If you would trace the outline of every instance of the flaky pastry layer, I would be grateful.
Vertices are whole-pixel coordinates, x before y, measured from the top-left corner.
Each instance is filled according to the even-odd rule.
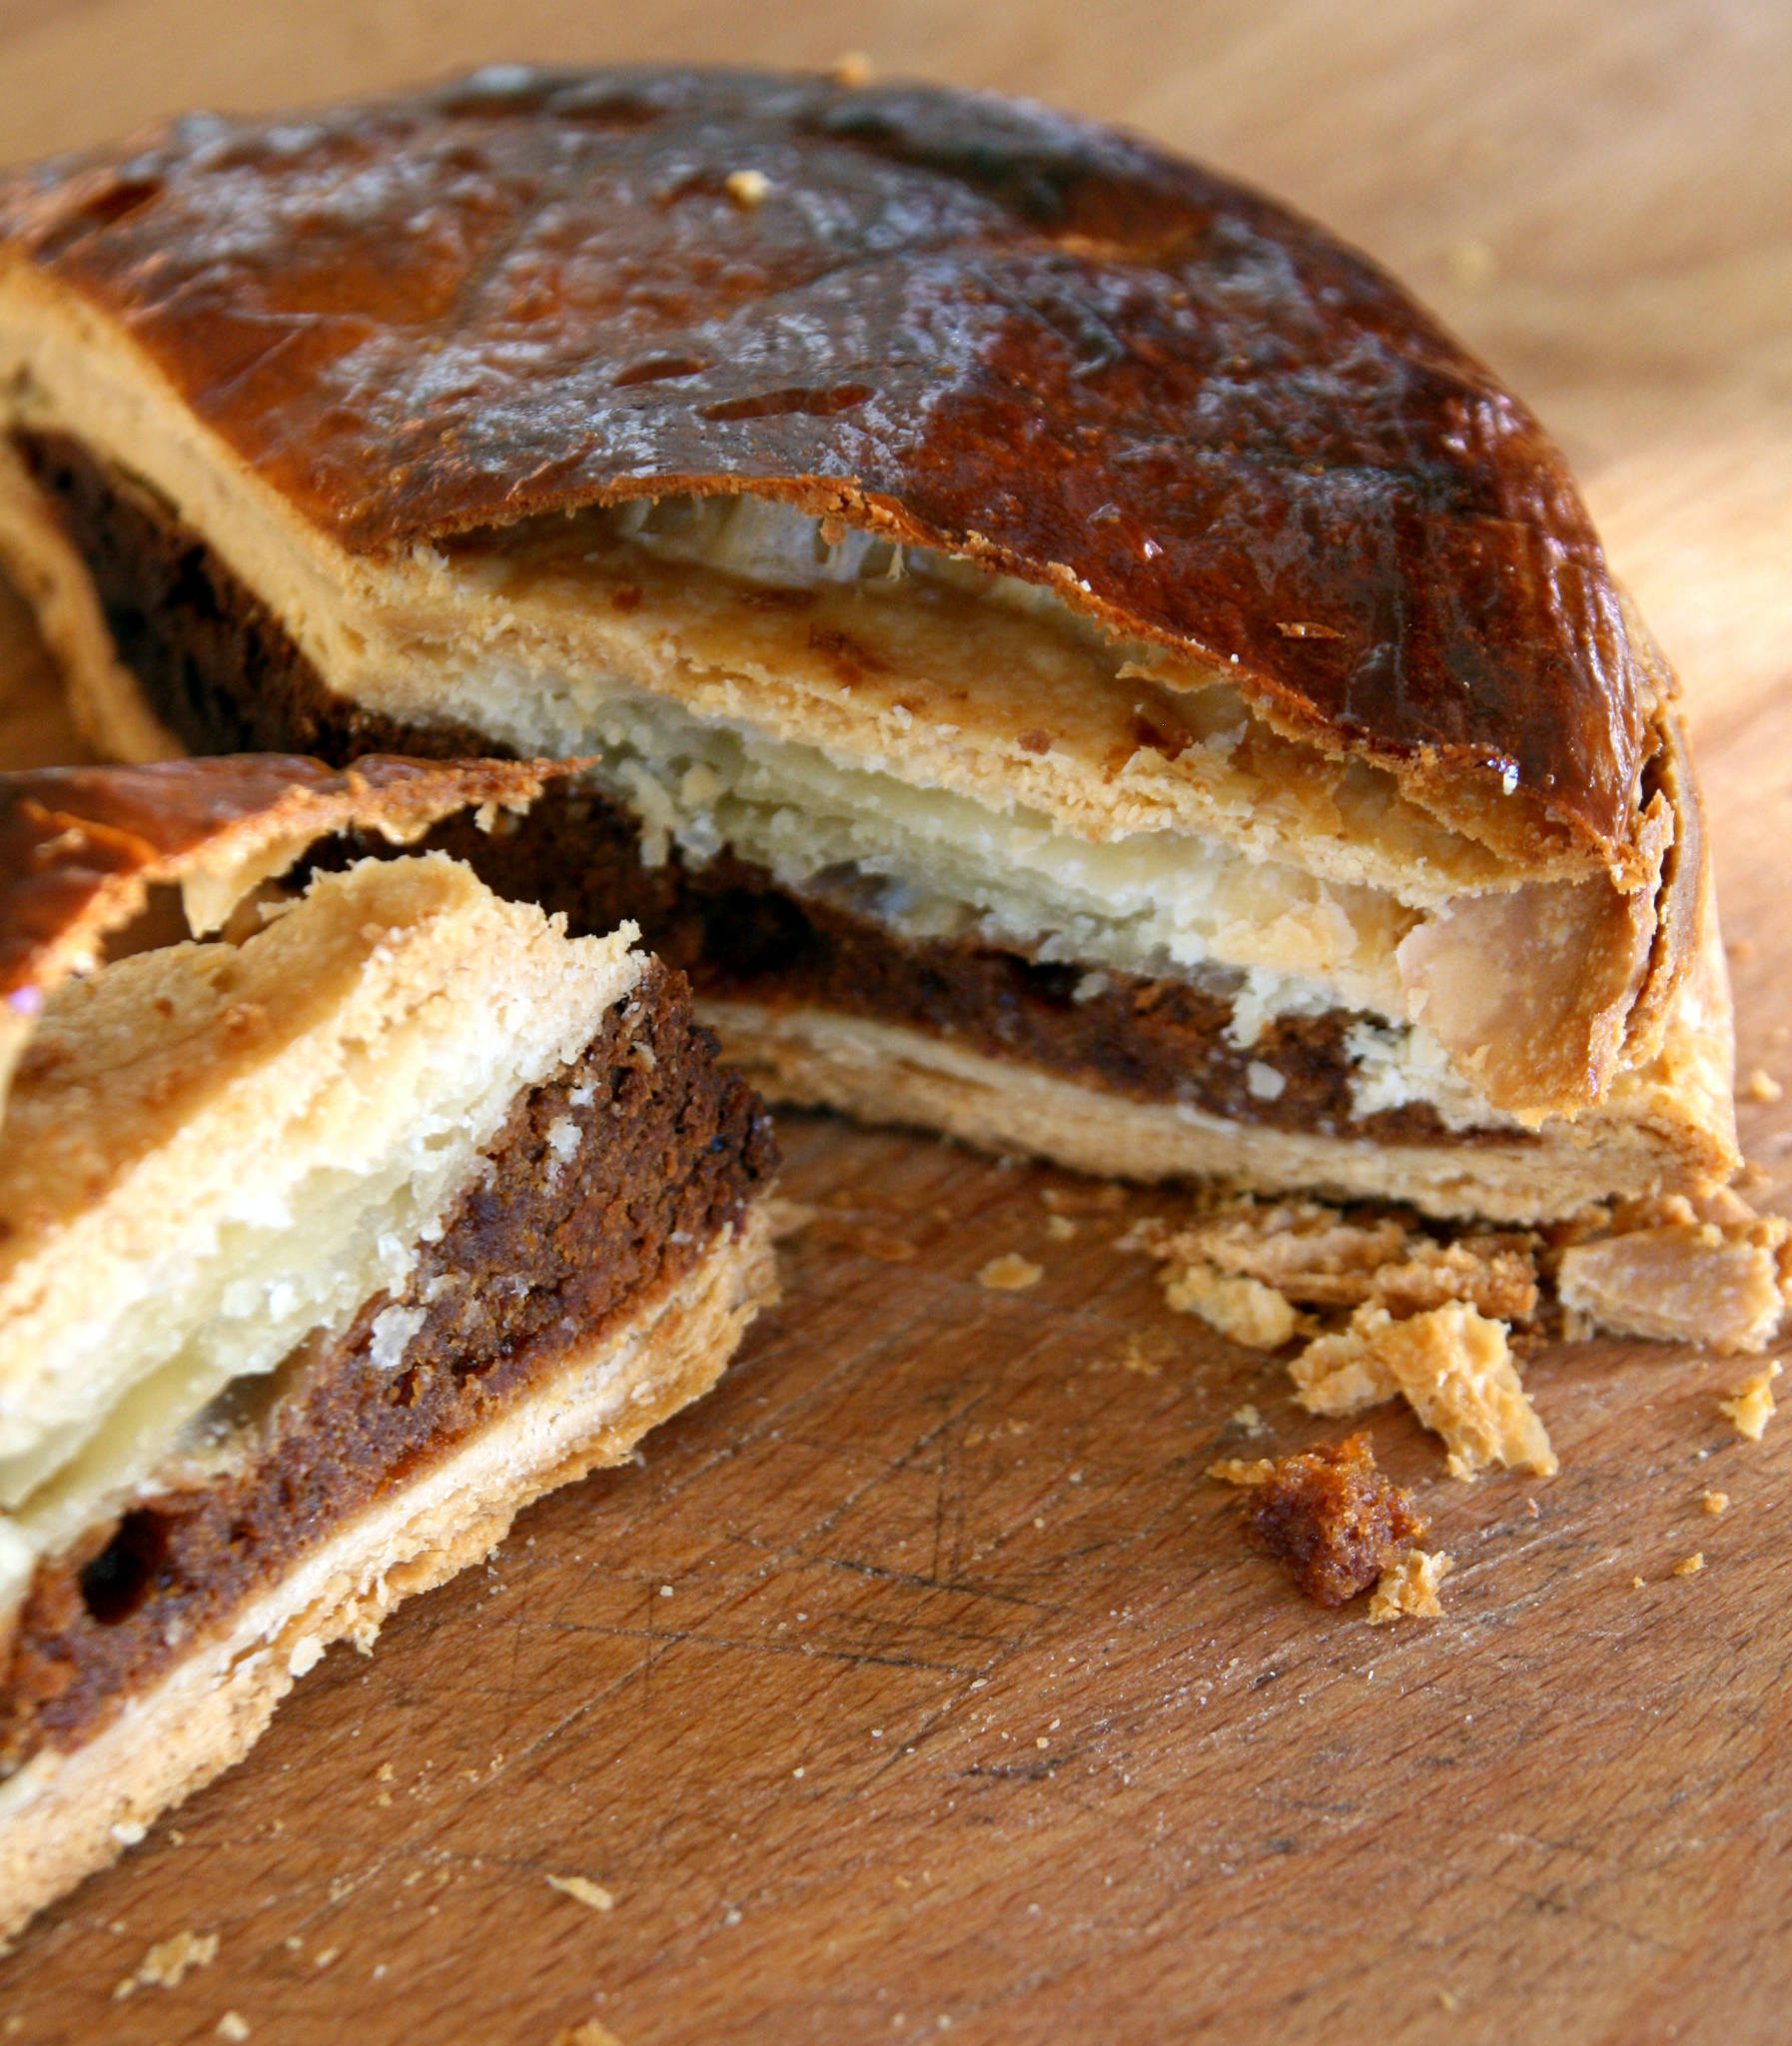
[[[370,1648],[391,1609],[489,1553],[528,1502],[597,1468],[622,1463],[644,1433],[713,1386],[751,1320],[776,1294],[769,1225],[757,1209],[672,1289],[595,1343],[573,1350],[543,1388],[325,1542],[215,1637],[197,1641],[153,1692],[134,1700],[95,1738],[69,1752],[48,1747],[0,1786],[0,1936],[7,1936],[78,1880],[111,1862],[163,1812],[244,1757],[280,1702],[332,1642],[347,1638]]]
[[[502,903],[455,862],[430,855],[364,863],[317,879],[306,894],[245,943],[185,944],[139,953],[57,989],[44,1009],[6,1105],[0,1190],[0,1526],[15,1568],[65,1542],[154,1468],[183,1426],[232,1380],[273,1370],[308,1334],[340,1325],[376,1292],[402,1285],[420,1236],[434,1229],[519,1093],[573,1057],[640,974],[627,929],[608,939],[567,940],[536,908]]]

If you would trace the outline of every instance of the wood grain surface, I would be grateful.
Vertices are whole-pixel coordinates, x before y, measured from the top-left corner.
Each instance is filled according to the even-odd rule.
[[[1458,1561],[1442,1622],[1381,1628],[1304,1605],[1238,1538],[1233,1499],[1201,1475],[1215,1455],[1312,1441],[1281,1372],[1166,1311],[1145,1261],[1115,1247],[1129,1218],[1176,1205],[1142,1193],[1052,1236],[1042,1195],[1074,1182],[921,1141],[789,1119],[787,1191],[817,1214],[786,1246],[786,1295],[715,1396],[650,1439],[639,1466],[560,1494],[526,1516],[493,1563],[401,1611],[370,1660],[339,1649],[302,1684],[255,1755],[30,1931],[0,1968],[0,2040],[339,2042],[921,2042],[1784,2040],[1792,2030],[1791,1418],[1742,1444],[1715,1405],[1744,1373],[1688,1351],[1610,1343],[1542,1355],[1527,1376],[1563,1460],[1557,1480],[1447,1481],[1435,1443],[1386,1412],[1372,1433]],[[1689,683],[1737,983],[1741,1066],[1792,1080],[1792,925],[1783,877],[1792,804],[1792,19],[1782,0],[1415,0],[1353,6],[1283,0],[595,6],[570,0],[0,0],[0,158],[85,143],[185,104],[270,105],[432,74],[477,59],[669,56],[818,64],[858,47],[880,66],[1026,92],[1143,127],[1305,205],[1402,273],[1542,411],[1577,463],[1615,558]],[[0,606],[0,747],[41,759],[66,747],[20,618]],[[154,1941],[216,1933],[217,1957],[174,1988],[113,1995]],[[1743,1136],[1782,1202],[1792,1173],[1792,1100],[1743,1102]],[[975,1275],[1007,1250],[1044,1266],[1031,1291],[991,1293]],[[549,1886],[555,1874],[601,1885],[606,1911]],[[1230,1416],[1251,1401],[1274,1432],[1248,1441]]]

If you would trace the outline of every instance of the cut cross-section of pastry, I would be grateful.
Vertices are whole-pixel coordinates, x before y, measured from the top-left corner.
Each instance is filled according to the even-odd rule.
[[[1088,1170],[1398,1196],[1436,1214],[1563,1215],[1605,1197],[1708,1190],[1734,1170],[1729,1008],[1692,776],[1670,671],[1619,590],[1558,453],[1526,410],[1374,266],[1274,204],[1134,140],[1028,106],[945,90],[689,71],[548,73],[503,69],[414,97],[261,124],[198,116],[124,150],[49,164],[0,184],[0,547],[34,602],[96,740],[129,757],[256,746],[598,756],[491,849],[512,886],[601,929],[625,911],[686,968],[726,1046],[773,1094],[1043,1152]]]
[[[633,929],[574,939],[535,906],[504,902],[447,854],[406,849],[435,820],[471,806],[475,830],[518,820],[555,768],[369,759],[345,774],[296,757],[257,757],[0,775],[0,988],[9,1075],[0,1122],[0,1928],[9,1929],[139,1835],[156,1814],[244,1754],[293,1680],[344,1635],[369,1645],[392,1604],[485,1554],[530,1498],[626,1455],[643,1432],[712,1386],[773,1283],[764,1201],[774,1160],[764,1115],[744,1081],[720,1069],[679,974],[632,949]]]

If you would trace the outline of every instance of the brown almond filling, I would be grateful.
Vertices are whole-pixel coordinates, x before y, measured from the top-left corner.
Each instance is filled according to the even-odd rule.
[[[1310,1452],[1284,1457],[1246,1499],[1246,1528],[1253,1544],[1280,1561],[1297,1587],[1322,1606],[1338,1606],[1370,1587],[1406,1543],[1422,1536],[1428,1527],[1409,1494],[1378,1471],[1369,1438],[1358,1433],[1338,1444],[1320,1444]]]
[[[1347,1010],[1272,1020],[1249,1047],[1227,1037],[1239,976],[1219,970],[1190,981],[1084,971],[969,940],[908,940],[853,904],[849,883],[822,895],[782,888],[765,869],[724,854],[697,868],[673,853],[657,867],[643,865],[634,821],[587,788],[549,791],[503,836],[452,823],[428,841],[450,848],[498,892],[566,913],[572,931],[605,931],[633,917],[651,948],[687,972],[699,994],[784,1008],[814,1007],[923,1030],[974,1051],[1149,1103],[1180,1103],[1242,1124],[1387,1143],[1524,1145],[1521,1132],[1450,1132],[1422,1102],[1355,1116],[1345,1035],[1361,1017]],[[118,650],[159,719],[194,753],[276,750],[310,753],[338,765],[373,751],[455,758],[503,750],[469,727],[404,727],[331,692],[276,619],[195,532],[68,437],[15,433],[13,440],[92,574]]]
[[[337,1339],[305,1345],[269,1378],[241,1381],[208,1411],[192,1479],[155,1492],[39,1569],[0,1662],[0,1773],[10,1773],[41,1748],[75,1748],[205,1636],[224,1631],[246,1602],[377,1500],[421,1474],[677,1285],[768,1182],[777,1162],[767,1119],[745,1083],[714,1065],[714,1038],[692,1020],[685,978],[654,961],[578,1060],[520,1098],[435,1243],[424,1243],[403,1296],[376,1295]],[[423,1316],[395,1364],[376,1355],[375,1319],[395,1305]]]

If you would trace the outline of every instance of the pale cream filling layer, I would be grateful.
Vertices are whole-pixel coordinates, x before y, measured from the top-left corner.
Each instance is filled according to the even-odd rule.
[[[1223,966],[1247,977],[1234,1035],[1244,1043],[1273,1015],[1348,1006],[1409,1037],[1399,1082],[1457,1126],[1570,1103],[1588,1063],[1565,984],[1592,931],[1611,920],[1608,884],[1526,873],[1414,807],[1382,768],[1329,760],[1267,730],[1224,675],[1111,641],[1052,592],[812,519],[760,499],[679,500],[543,519],[388,556],[349,556],[263,486],[164,385],[154,367],[53,285],[16,271],[0,290],[0,368],[17,361],[10,405],[25,422],[65,430],[151,484],[272,608],[331,687],[403,723],[462,721],[523,751],[603,753],[602,784],[643,819],[651,847],[675,842],[692,858],[726,845],[799,888],[848,865],[883,883],[882,914],[915,934],[973,931],[1038,956],[1161,976]],[[1468,907],[1518,889],[1563,895],[1562,915],[1518,920],[1549,931],[1550,960],[1490,958]],[[1499,1013],[1548,979],[1553,1010],[1524,1017],[1521,1053],[1501,1058]]]

